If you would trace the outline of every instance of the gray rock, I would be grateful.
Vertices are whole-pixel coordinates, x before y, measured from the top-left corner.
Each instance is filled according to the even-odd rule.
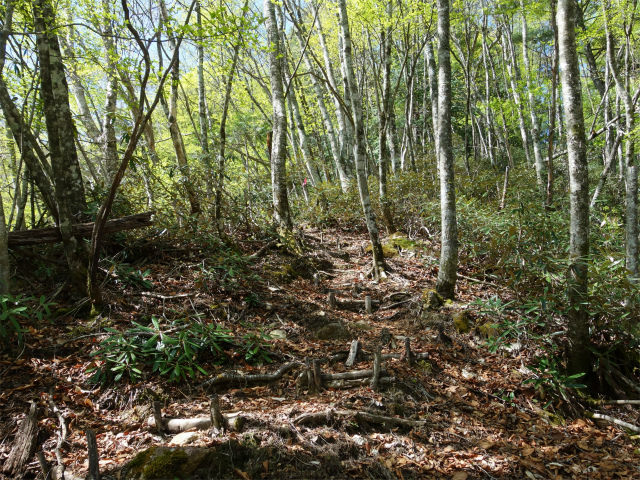
[[[181,432],[173,437],[170,443],[174,445],[181,446],[187,445],[199,439],[201,435],[197,432]]]

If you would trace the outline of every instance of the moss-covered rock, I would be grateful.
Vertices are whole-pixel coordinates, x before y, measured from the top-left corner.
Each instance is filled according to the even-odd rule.
[[[471,328],[471,320],[468,312],[457,312],[452,315],[452,318],[454,327],[458,333],[463,334],[468,333]]]
[[[385,258],[391,258],[398,255],[398,251],[393,245],[386,243],[382,244],[383,254]],[[366,247],[365,251],[368,253],[372,253],[372,245],[370,244]]]
[[[351,337],[349,330],[343,325],[339,323],[332,323],[322,327],[316,331],[316,337],[320,340],[349,340]]]
[[[209,449],[190,447],[152,447],[138,454],[124,469],[125,474],[123,478],[129,480],[157,480],[170,478],[186,479],[191,477],[193,473],[198,469],[210,452]]]
[[[431,289],[424,289],[422,295],[423,305],[425,309],[435,309],[439,308],[444,305],[444,300],[435,290]]]

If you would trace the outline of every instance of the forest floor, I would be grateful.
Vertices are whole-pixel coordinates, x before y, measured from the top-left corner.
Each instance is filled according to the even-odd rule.
[[[201,465],[189,478],[287,479],[292,478],[451,478],[457,480],[481,478],[580,479],[640,478],[639,441],[612,424],[596,424],[583,417],[580,402],[569,393],[566,398],[522,383],[533,374],[526,368],[535,346],[524,344],[490,353],[474,325],[485,321],[470,304],[476,299],[498,295],[508,298],[508,292],[498,284],[471,278],[475,272],[461,272],[455,302],[431,310],[424,302],[424,292],[435,287],[438,254],[428,241],[413,244],[387,260],[392,271],[379,283],[365,277],[371,262],[365,234],[339,230],[308,229],[304,230],[305,262],[276,248],[235,270],[215,264],[215,252],[194,244],[148,245],[137,253],[135,268],[145,273],[143,282],[133,282],[106,269],[105,298],[108,308],[99,318],[85,320],[62,314],[53,321],[29,324],[25,350],[0,356],[0,466],[4,463],[30,401],[38,402],[42,448],[49,463],[56,464],[55,450],[59,432],[58,416],[51,409],[50,396],[66,420],[69,433],[61,451],[67,470],[83,478],[87,471],[87,449],[84,428],[96,430],[101,470],[116,478],[128,478],[120,469],[139,453],[151,448],[189,441],[189,447],[217,448],[229,464]],[[171,382],[147,371],[141,380],[99,385],[89,383],[88,367],[96,362],[91,354],[108,334],[104,328],[129,329],[134,321],[148,326],[153,315],[162,322],[188,317],[219,324],[230,332],[236,347],[222,345],[224,356],[201,365],[208,372],[192,382]],[[189,418],[208,417],[210,396],[217,393],[224,416],[242,415],[247,421],[241,431],[194,430],[187,440],[174,439],[174,434],[161,435],[149,426],[152,399],[161,400],[165,417]],[[372,370],[372,354],[380,344],[385,355],[382,367],[389,380],[373,391],[365,372],[357,385],[335,383],[315,393],[313,386],[300,380],[306,359],[317,359],[323,374]],[[602,407],[602,412],[638,425],[638,412],[629,406]],[[239,380],[236,375],[271,374],[291,363],[295,364],[278,378],[262,383]],[[353,367],[345,367],[346,354],[355,338],[360,340],[364,353]],[[458,333],[452,320],[454,313],[468,312],[472,328],[469,333]],[[411,365],[401,357],[407,336],[417,358]],[[246,254],[254,253],[266,243],[248,240],[240,243]],[[224,373],[229,381],[202,388],[199,383]],[[40,469],[34,456],[23,478],[35,478]],[[364,312],[365,295],[373,298],[373,314]],[[333,309],[328,303],[328,294],[333,291],[338,303]],[[311,274],[317,272],[321,281],[316,287]]]

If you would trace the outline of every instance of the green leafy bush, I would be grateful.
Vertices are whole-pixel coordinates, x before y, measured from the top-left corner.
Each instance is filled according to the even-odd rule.
[[[45,296],[41,296],[38,300],[32,297],[14,296],[8,294],[4,295],[0,295],[0,345],[4,348],[8,348],[15,339],[18,345],[22,346],[24,342],[24,335],[28,330],[20,323],[33,319],[41,321],[50,315],[50,307],[54,304],[46,302]]]
[[[146,369],[164,376],[169,376],[169,381],[178,381],[195,377],[198,373],[207,374],[206,370],[201,365],[206,356],[220,357],[222,350],[221,344],[231,342],[230,331],[221,328],[219,324],[205,323],[188,319],[172,321],[168,325],[162,324],[158,318],[152,316],[151,325],[145,326],[134,322],[132,327],[123,332],[110,328],[104,329],[113,335],[102,341],[98,350],[91,354],[96,360],[89,371],[95,371],[90,381],[103,383],[111,379],[118,381],[127,377],[132,381],[138,381]]]

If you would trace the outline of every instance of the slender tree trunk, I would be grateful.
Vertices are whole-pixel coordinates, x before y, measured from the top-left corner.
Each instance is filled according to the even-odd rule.
[[[482,41],[482,50],[483,64],[485,72],[485,120],[487,131],[487,151],[490,162],[493,167],[497,166],[494,154],[493,141],[493,118],[491,104],[491,92],[490,71],[489,67],[490,57],[489,47],[486,38],[486,33],[488,21],[486,13],[483,16]]]
[[[343,107],[336,95],[333,95],[336,118],[338,125],[338,138],[340,145],[340,155],[341,159],[340,164],[345,170],[345,176],[351,180],[352,176],[352,169],[349,163],[350,152],[352,148],[352,144],[349,138],[349,124],[343,111]],[[329,84],[334,92],[338,92],[338,88],[325,37],[319,15],[316,18],[318,37],[323,54],[323,58],[325,65],[325,70]],[[348,99],[345,95],[345,101]]]
[[[10,293],[10,260],[8,250],[8,226],[5,220],[5,213],[2,199],[2,195],[0,195],[0,295],[6,295]]]
[[[616,85],[617,93],[621,98],[625,111],[625,155],[626,177],[626,268],[630,271],[632,281],[637,282],[639,277],[638,260],[638,174],[635,159],[635,143],[633,137],[633,131],[635,127],[635,106],[631,94],[628,89],[628,68],[626,68],[626,82],[622,79],[613,54],[613,37],[609,26],[610,6],[606,1],[603,5],[603,17],[605,21],[605,29],[607,41],[607,61]]]
[[[69,59],[67,71],[70,82],[70,87],[80,114],[78,117],[91,141],[97,143],[101,133],[91,113],[86,96],[86,92],[79,74],[77,70],[77,63],[75,51],[75,29],[73,26],[72,9],[67,8],[67,20],[69,25],[66,38],[62,36],[59,38],[62,44],[67,58]]]
[[[220,120],[220,147],[218,159],[218,170],[216,176],[215,208],[214,215],[218,234],[223,241],[229,246],[233,246],[233,244],[226,234],[223,223],[222,212],[224,178],[226,166],[226,124],[234,77],[239,56],[239,52],[241,44],[241,35],[240,33],[237,42],[233,49],[232,63],[228,75],[225,87],[225,94],[222,113]]]
[[[388,123],[388,132],[387,141],[390,154],[391,164],[392,170],[395,175],[400,169],[400,163],[396,121],[395,111],[395,107],[392,103],[389,107],[390,108]]]
[[[269,45],[269,74],[271,86],[273,113],[272,121],[273,135],[271,150],[271,174],[274,210],[274,222],[286,235],[293,230],[293,224],[289,207],[286,180],[286,138],[287,132],[286,109],[283,88],[283,79],[281,62],[280,45],[274,5],[271,0],[264,0],[264,13],[266,21],[267,38]]]
[[[450,299],[454,298],[457,277],[458,255],[458,249],[453,147],[452,140],[451,111],[451,80],[450,25],[450,11],[449,0],[437,0],[438,17],[437,24],[438,46],[439,85],[438,96],[438,144],[440,176],[441,226],[441,250],[440,265],[436,287],[437,292],[445,298]]]
[[[366,150],[361,98],[355,75],[353,62],[351,37],[347,13],[346,0],[339,0],[339,16],[341,35],[343,42],[343,58],[344,62],[343,69],[346,75],[348,89],[350,96],[355,135],[355,146],[354,153],[358,185],[360,197],[372,247],[373,259],[372,274],[378,280],[380,276],[380,269],[384,268],[384,259],[377,224],[371,203],[365,168],[366,158]]]
[[[186,191],[190,207],[190,214],[196,216],[201,212],[201,208],[197,193],[193,187],[187,155],[182,136],[177,119],[177,107],[178,89],[180,73],[179,55],[172,66],[171,77],[171,92],[170,101],[168,104],[163,92],[160,98],[160,102],[167,120],[170,133],[183,185]],[[171,48],[171,55],[173,56],[177,47],[174,35],[170,28],[168,12],[164,0],[160,0],[160,6],[161,14],[169,39],[169,44]],[[162,69],[162,49],[158,48],[159,65],[160,72]]]
[[[344,157],[341,153],[341,147],[336,135],[333,123],[328,112],[324,97],[325,92],[319,80],[318,80],[316,71],[309,57],[309,51],[304,46],[307,40],[302,36],[306,33],[298,16],[296,34],[298,39],[303,49],[303,56],[307,69],[311,72],[310,79],[314,89],[323,124],[328,138],[330,148],[342,190],[345,194],[347,192],[351,181],[351,177],[348,172]],[[333,72],[332,67],[330,75],[326,67],[327,63],[330,68],[331,66],[328,56],[325,63],[325,68],[328,78],[333,78]],[[342,116],[342,122],[344,122],[344,116],[341,108],[339,108],[339,102],[336,98],[336,103],[339,109],[337,112]],[[324,43],[324,36],[320,30],[319,36]],[[330,83],[332,88],[336,91],[334,85]],[[318,12],[314,13],[317,20]]]
[[[426,53],[426,58],[428,65],[429,88],[431,104],[431,114],[432,126],[434,134],[434,148],[436,159],[439,158],[438,151],[439,153],[438,142],[438,80],[434,52],[432,42],[428,41],[425,49]]]
[[[570,212],[571,216],[568,282],[569,314],[568,339],[570,343],[567,367],[569,374],[586,373],[590,371],[589,345],[588,286],[589,214],[587,149],[581,89],[581,83],[575,36],[576,0],[559,0],[557,16],[560,71],[565,119],[566,121],[570,192]]]
[[[546,206],[551,207],[553,203],[554,191],[554,146],[556,118],[555,114],[556,108],[558,71],[559,53],[558,28],[556,18],[556,0],[551,0],[551,21],[554,38],[554,46],[551,73],[551,108],[549,118],[549,126],[547,174],[546,199]]]
[[[528,32],[528,27],[526,17],[525,1],[522,0],[521,4],[522,26],[522,44],[523,58],[528,96],[528,103],[531,121],[531,138],[533,149],[537,183],[542,196],[544,193],[544,165],[541,152],[539,138],[540,127],[536,110],[536,101],[533,92],[531,77],[531,68],[529,59]]]
[[[321,179],[313,162],[306,131],[302,118],[292,78],[286,60],[283,60],[284,76],[288,88],[287,98],[291,104],[291,109],[293,116],[292,121],[295,125],[298,136],[299,145],[305,167],[310,180],[311,185],[315,186],[321,183]],[[284,32],[281,39],[283,47],[285,45],[284,40]]]
[[[393,220],[388,196],[387,179],[387,174],[390,158],[387,140],[387,125],[389,117],[391,98],[391,55],[392,31],[390,25],[383,28],[381,32],[381,45],[383,76],[383,80],[381,100],[381,105],[378,109],[379,124],[378,129],[379,151],[379,194],[383,220],[387,229],[389,234],[394,233],[396,230]],[[393,15],[393,6],[392,1],[388,1],[386,10],[389,23]]]
[[[104,163],[107,173],[107,184],[110,184],[119,166],[119,160],[117,148],[117,141],[115,127],[117,103],[118,84],[116,52],[113,37],[113,29],[111,25],[111,9],[109,0],[102,0],[104,20],[102,35],[105,52],[105,61],[107,68],[107,86],[105,102],[105,111],[102,126],[101,140],[103,152]]]

